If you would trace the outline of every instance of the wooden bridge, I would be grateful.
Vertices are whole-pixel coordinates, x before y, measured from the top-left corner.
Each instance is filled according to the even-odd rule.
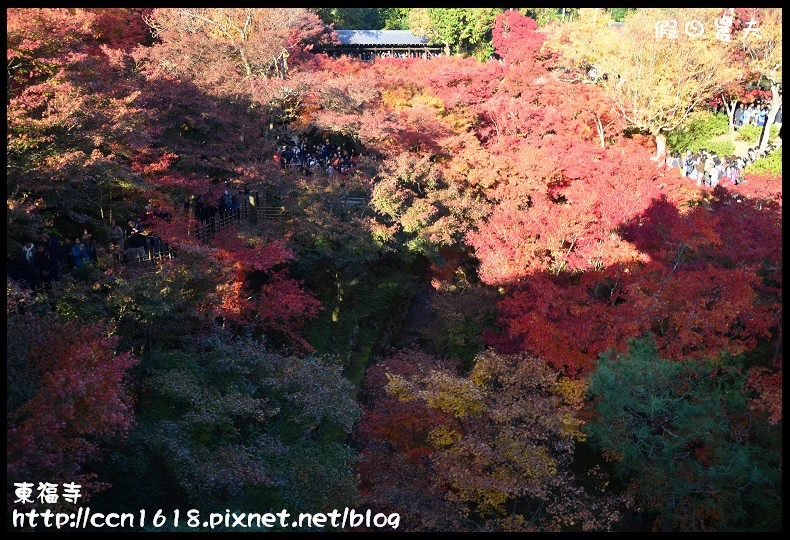
[[[273,195],[261,196],[256,192],[247,193],[245,199],[241,200],[238,208],[224,212],[218,212],[211,218],[200,221],[195,218],[195,200],[191,200],[188,234],[195,236],[206,243],[212,235],[226,228],[239,226],[244,222],[257,227],[268,228],[276,227],[296,216],[293,209],[295,197]],[[116,261],[141,267],[153,267],[159,263],[177,257],[177,251],[155,236],[149,235],[146,239],[145,255],[125,256],[118,252],[115,257]],[[343,194],[330,205],[330,212],[335,212],[342,208],[363,213],[370,207],[367,198]]]
[[[296,197],[276,195],[260,195],[256,192],[251,192],[241,201],[239,209],[223,214],[218,213],[211,219],[197,222],[197,226],[190,230],[190,234],[194,234],[204,242],[208,240],[212,234],[227,227],[239,225],[244,221],[254,226],[265,227],[271,227],[296,217],[294,210]],[[370,207],[367,198],[344,194],[337,199],[334,204],[330,204],[330,212],[336,212],[341,207],[348,209],[358,209],[361,213]],[[194,216],[193,209],[190,214]]]

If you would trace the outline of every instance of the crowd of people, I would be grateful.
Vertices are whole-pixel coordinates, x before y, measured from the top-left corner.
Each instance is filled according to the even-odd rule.
[[[332,144],[328,137],[324,142],[316,144],[297,138],[289,143],[281,144],[279,151],[275,153],[274,159],[283,169],[290,168],[299,168],[307,177],[316,171],[322,171],[330,176],[336,174],[344,174],[358,164],[358,158],[353,149],[349,150]]]
[[[231,193],[227,181],[222,194],[216,202],[202,195],[197,197],[195,201],[194,212],[194,216],[198,222],[198,234],[200,234],[200,229],[204,226],[211,235],[217,230],[217,217],[220,221],[231,216],[240,218],[240,212],[242,204],[241,197],[241,193]],[[243,187],[243,196],[249,196],[249,189],[245,184]],[[190,212],[189,202],[185,201],[184,209]]]
[[[703,149],[696,152],[687,149],[685,153],[675,152],[666,155],[666,165],[671,168],[679,168],[682,176],[695,180],[698,186],[734,186],[747,181],[744,177],[744,171],[751,164],[757,160],[766,157],[778,147],[770,142],[764,151],[760,151],[758,147],[749,148],[744,157],[734,156],[719,156],[716,152]],[[759,100],[751,104],[738,104],[734,112],[733,124],[736,131],[748,125],[764,127],[769,116],[770,106]],[[781,130],[782,122],[782,111],[780,105],[773,123]],[[723,104],[710,108],[713,113],[724,113]]]
[[[8,276],[30,289],[49,289],[52,282],[58,280],[61,275],[76,269],[98,264],[99,257],[107,253],[107,249],[96,240],[88,228],[84,228],[81,236],[67,236],[60,237],[55,234],[45,233],[36,241],[28,241],[8,263]],[[149,260],[162,253],[170,252],[169,245],[145,228],[151,224],[152,217],[171,218],[169,213],[152,211],[150,205],[146,205],[140,215],[127,220],[127,226],[123,227],[114,219],[111,224],[109,252],[115,260],[123,262]]]
[[[733,123],[736,130],[746,125],[755,125],[759,127],[765,126],[771,108],[768,105],[758,102],[753,104],[749,104],[745,106],[739,103],[734,112]],[[782,110],[780,105],[773,123],[780,129],[782,124]]]
[[[23,245],[17,255],[9,262],[8,269],[9,276],[30,289],[49,288],[52,282],[58,279],[62,273],[72,269],[95,263],[102,249],[96,242],[89,230],[85,228],[81,236],[72,237],[66,236],[61,240],[57,235],[45,233],[36,242],[30,241]]]
[[[712,187],[719,185],[723,187],[735,186],[746,181],[744,177],[744,171],[753,162],[770,154],[776,147],[770,143],[765,151],[760,151],[756,148],[750,148],[744,157],[732,156],[720,156],[714,151],[701,150],[697,152],[687,150],[683,156],[680,152],[674,152],[666,157],[666,165],[671,168],[679,168],[682,176],[695,180],[697,186],[705,185]]]
[[[168,212],[153,210],[150,204],[145,206],[139,216],[127,220],[126,227],[122,227],[116,220],[112,220],[110,234],[110,249],[115,259],[123,262],[147,260],[171,251],[166,242],[149,230],[154,217],[170,221],[173,216]]]

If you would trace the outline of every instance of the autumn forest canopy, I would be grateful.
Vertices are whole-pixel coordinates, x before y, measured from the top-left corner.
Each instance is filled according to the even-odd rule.
[[[781,531],[782,516],[782,334],[781,9],[331,8],[8,8],[7,18],[7,530],[47,528],[13,521],[14,510],[157,513],[170,516],[163,526],[131,524],[124,530],[213,530],[172,523],[176,511],[328,513],[346,508],[399,516],[398,531]],[[361,58],[316,53],[339,43],[334,29],[365,28],[408,29],[446,51],[443,55]],[[704,150],[717,159],[748,151],[756,155],[736,182],[696,182],[670,160]],[[79,501],[39,496],[39,483],[81,485]],[[762,124],[741,125],[741,111],[752,104],[763,110]],[[660,21],[676,21],[677,36],[668,38]],[[704,34],[683,32],[702,21]]]

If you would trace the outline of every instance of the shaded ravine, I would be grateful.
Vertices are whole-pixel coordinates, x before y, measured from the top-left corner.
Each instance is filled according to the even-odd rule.
[[[365,363],[361,367],[360,377],[356,383],[359,391],[365,371],[381,357],[387,356],[392,349],[404,348],[412,344],[416,344],[419,338],[418,329],[420,324],[425,324],[429,322],[425,317],[426,310],[430,311],[430,303],[426,292],[429,285],[429,273],[427,260],[417,260],[412,265],[411,281],[409,290],[403,290],[400,304],[396,306],[396,310],[383,317],[384,327],[379,329],[378,339],[368,353],[355,355],[355,360]]]
[[[435,347],[428,341],[422,338],[421,329],[436,325],[436,314],[433,309],[430,296],[432,287],[428,281],[424,278],[412,300],[405,318],[398,331],[393,337],[391,343],[391,349],[402,349],[417,345],[428,354],[436,355]]]

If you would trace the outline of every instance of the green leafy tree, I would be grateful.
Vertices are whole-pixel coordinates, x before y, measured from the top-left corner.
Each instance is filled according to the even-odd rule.
[[[326,433],[348,433],[359,417],[359,408],[353,398],[353,385],[342,376],[340,367],[317,357],[288,357],[268,352],[260,343],[246,338],[233,341],[220,332],[195,338],[189,348],[152,351],[144,361],[137,423],[127,442],[113,453],[113,469],[106,473],[113,479],[118,491],[109,494],[116,503],[147,508],[187,505],[208,510],[226,507],[258,512],[291,506],[308,513],[351,504],[355,493],[352,450]],[[139,478],[146,478],[146,493],[139,493]]]
[[[607,8],[607,10],[611,16],[613,20],[618,22],[622,22],[629,13],[636,11],[637,8]]]
[[[531,18],[535,19],[539,26],[542,26],[551,21],[570,21],[578,17],[579,12],[579,8],[520,8],[519,11]]]
[[[409,30],[408,21],[409,12],[411,8],[378,8],[384,21],[384,29],[399,30]]]
[[[475,56],[482,59],[487,58],[493,52],[492,39],[492,31],[496,15],[502,12],[503,8],[416,8],[411,10],[409,17],[409,26],[416,34],[428,37],[432,42],[444,44],[446,54],[458,54],[466,56]]]
[[[383,8],[364,8],[355,7],[351,8],[312,8],[311,10],[319,16],[323,22],[329,25],[333,24],[335,29],[361,30],[372,29],[380,29],[384,27]]]
[[[627,353],[616,356],[603,354],[589,379],[588,394],[592,398],[597,414],[587,426],[591,441],[613,460],[617,470],[631,481],[630,490],[639,505],[657,512],[653,528],[664,530],[721,531],[779,530],[781,511],[781,429],[769,425],[762,416],[749,408],[748,377],[734,358],[703,363],[671,361],[659,357],[651,339],[632,341]]]

